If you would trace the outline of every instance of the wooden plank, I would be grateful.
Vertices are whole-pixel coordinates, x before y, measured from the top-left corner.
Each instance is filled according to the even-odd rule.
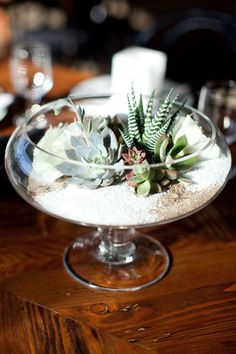
[[[0,300],[0,308],[3,315],[0,318],[0,354],[58,354],[119,354],[122,352],[129,354],[135,353],[139,354],[143,354],[143,349],[136,346],[134,350],[134,344],[122,340],[104,331],[82,324],[74,319],[64,317],[39,305],[30,303],[20,299],[9,293],[1,293]],[[151,354],[156,352],[150,350],[145,351]]]

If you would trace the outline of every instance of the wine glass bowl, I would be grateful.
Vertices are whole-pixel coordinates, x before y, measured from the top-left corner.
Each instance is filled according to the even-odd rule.
[[[228,144],[233,144],[236,140],[236,82],[232,80],[215,80],[209,81],[201,88],[198,105],[198,109],[211,118],[214,123],[221,131],[225,137]]]
[[[77,224],[96,227],[96,231],[90,232],[79,237],[66,249],[64,257],[65,268],[74,278],[91,287],[116,291],[138,290],[159,281],[168,271],[170,264],[170,257],[164,246],[154,238],[139,232],[138,228],[157,225],[177,220],[193,213],[205,206],[221,191],[226,182],[231,164],[229,149],[223,137],[208,118],[193,108],[185,106],[182,111],[191,115],[205,137],[198,144],[195,140],[196,149],[183,156],[175,159],[139,167],[135,164],[128,165],[119,157],[112,133],[119,135],[120,120],[127,119],[127,110],[126,99],[117,96],[103,97],[76,98],[50,102],[31,113],[26,122],[15,130],[7,145],[5,162],[7,174],[13,186],[20,195],[33,206],[51,215]],[[190,161],[197,159],[198,164],[187,172],[187,177],[191,177],[191,183],[186,184],[175,181],[161,191],[145,196],[134,193],[135,186],[129,182],[128,177],[138,177],[158,175],[162,171],[168,169],[170,164],[178,168]],[[87,152],[81,142],[84,137],[76,133],[79,124],[76,118],[78,107],[85,111],[85,129],[94,129],[93,139],[89,142],[95,143],[95,147]],[[109,147],[106,152],[101,144],[101,138],[108,142]],[[99,136],[104,116],[107,125]],[[110,133],[109,127],[114,130]]]
[[[34,104],[40,103],[42,97],[50,91],[53,85],[51,57],[49,48],[46,44],[38,42],[33,43],[29,42],[23,42],[16,45],[12,48],[10,60],[10,75],[12,84],[16,93],[27,101],[27,108]]]

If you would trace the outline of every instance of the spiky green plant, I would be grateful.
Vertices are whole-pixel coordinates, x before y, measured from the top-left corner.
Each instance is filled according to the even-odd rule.
[[[148,151],[150,156],[156,160],[158,152],[156,147],[162,143],[163,137],[168,131],[172,121],[180,109],[178,107],[174,112],[172,109],[177,97],[172,98],[173,90],[170,90],[168,94],[159,107],[156,113],[153,115],[154,91],[151,95],[148,100],[146,112],[144,112],[142,95],[140,95],[138,105],[137,103],[133,87],[131,93],[131,99],[128,95],[128,122],[126,123],[122,122],[122,127],[121,134],[125,143],[128,148],[138,146]]]
[[[161,192],[165,188],[174,182],[175,183],[183,178],[184,174],[194,163],[183,163],[179,166],[173,167],[174,159],[179,157],[179,155],[184,149],[188,143],[185,135],[178,138],[174,143],[172,139],[172,126],[178,114],[182,107],[181,105],[174,109],[174,104],[178,96],[172,98],[173,90],[170,90],[167,96],[161,103],[155,114],[153,113],[154,91],[151,95],[148,100],[146,111],[144,111],[142,94],[140,95],[138,105],[133,88],[131,90],[131,99],[128,95],[128,119],[127,123],[122,122],[122,128],[121,135],[128,150],[128,154],[121,154],[127,164],[135,164],[140,163],[140,165],[134,167],[132,171],[126,176],[129,185],[138,194],[145,196],[151,193]],[[138,148],[145,153],[145,159],[139,161],[126,158],[132,152],[137,154]],[[165,163],[164,167],[154,168],[150,167],[149,163]],[[189,181],[185,178],[185,182]]]

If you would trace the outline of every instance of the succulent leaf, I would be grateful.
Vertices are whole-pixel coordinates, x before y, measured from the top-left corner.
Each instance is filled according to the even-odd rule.
[[[177,171],[183,171],[185,172],[191,169],[199,162],[199,157],[197,156],[193,156],[195,157],[190,157],[184,161],[177,163],[174,164],[174,169]]]
[[[170,124],[170,120],[167,120],[165,124],[158,130],[153,132],[153,133],[149,138],[149,139],[146,144],[149,151],[155,151],[155,147],[156,143],[161,136],[166,133],[167,130]]]
[[[150,180],[146,180],[146,181],[140,184],[137,188],[137,194],[143,196],[148,196],[151,190],[151,183],[148,181]]]
[[[145,129],[143,136],[143,141],[147,143],[166,122],[168,115],[169,112],[172,107],[171,95],[173,90],[171,89],[168,94],[164,100],[161,104],[158,110]]]
[[[162,144],[166,139],[168,143],[169,141],[169,137],[165,134],[164,134],[158,139],[157,140],[155,144],[154,151],[155,160],[158,161],[160,160],[160,149]]]
[[[128,148],[131,148],[133,145],[133,140],[129,135],[129,134],[124,132],[120,130],[119,130],[122,137],[124,141]]]
[[[140,95],[139,100],[139,102],[138,109],[137,109],[139,113],[140,127],[140,131],[141,137],[144,131],[145,118],[143,106],[143,102],[142,95]]]
[[[184,177],[180,177],[179,176],[178,181],[184,183],[184,184],[188,184],[192,183],[192,180],[188,178]]]
[[[166,187],[169,186],[170,182],[171,181],[167,178],[163,178],[160,183],[162,187]]]
[[[166,152],[168,144],[169,144],[169,137],[166,137],[165,139],[160,146],[159,153],[159,155],[161,162],[165,162],[166,158],[167,152]]]
[[[139,142],[141,141],[141,138],[138,125],[138,121],[136,113],[136,106],[134,110],[131,106],[131,104],[128,96],[128,105],[129,109],[128,118],[128,130],[130,138],[134,140],[134,139]]]
[[[162,188],[160,184],[158,183],[153,183],[152,186],[152,190],[150,190],[154,193],[161,193],[162,192]]]
[[[148,102],[147,107],[146,115],[144,123],[144,131],[146,131],[148,127],[152,120],[153,103],[154,99],[154,95],[155,91],[154,90],[149,98]]]
[[[171,157],[175,157],[186,147],[188,143],[187,139],[185,135],[184,135],[180,137],[176,140],[176,141],[174,145],[169,152],[169,154]]]
[[[161,181],[162,179],[165,175],[165,170],[159,167],[159,168],[154,169],[156,170],[152,169],[155,171],[155,177],[156,181]]]
[[[131,87],[131,94],[132,104],[132,108],[135,112],[137,106],[135,94],[133,84]]]
[[[178,176],[177,171],[169,169],[166,169],[165,172],[166,177],[171,181],[173,181],[177,180]]]

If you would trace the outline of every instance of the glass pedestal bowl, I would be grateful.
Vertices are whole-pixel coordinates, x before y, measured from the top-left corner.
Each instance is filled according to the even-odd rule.
[[[103,97],[73,98],[73,103],[69,100],[59,100],[46,104],[31,114],[26,122],[15,130],[8,143],[5,156],[6,171],[15,190],[31,205],[53,216],[81,225],[96,227],[96,231],[86,233],[78,238],[65,250],[64,265],[69,274],[87,286],[114,291],[129,291],[141,289],[158,281],[166,274],[170,266],[170,257],[165,247],[154,238],[141,233],[137,229],[171,222],[192,214],[205,206],[215,198],[225,185],[231,166],[231,159],[228,147],[221,133],[216,129],[211,120],[193,108],[186,106],[181,110],[186,114],[190,114],[205,137],[195,150],[186,156],[142,167],[142,172],[154,175],[173,166],[178,167],[194,158],[198,163],[185,174],[192,183],[185,184],[186,178],[177,183],[172,183],[161,191],[145,196],[135,194],[133,185],[128,183],[127,177],[136,173],[137,165],[126,165],[117,158],[115,163],[104,163],[99,157],[93,156],[90,163],[84,159],[84,151],[80,144],[84,136],[76,135],[75,131],[81,123],[75,120],[77,106],[82,107],[85,111],[85,118],[89,117],[85,126],[85,131],[100,129],[101,118],[107,117],[107,124],[112,126],[114,133],[118,132],[120,120],[127,120],[127,108],[126,99],[114,96]],[[97,145],[100,154],[108,154],[101,146],[101,137],[95,134],[93,138],[93,144]],[[114,141],[104,133],[102,139],[108,139],[109,150],[114,159]],[[83,116],[83,111],[80,107],[79,113]],[[97,153],[92,151],[92,155]]]

